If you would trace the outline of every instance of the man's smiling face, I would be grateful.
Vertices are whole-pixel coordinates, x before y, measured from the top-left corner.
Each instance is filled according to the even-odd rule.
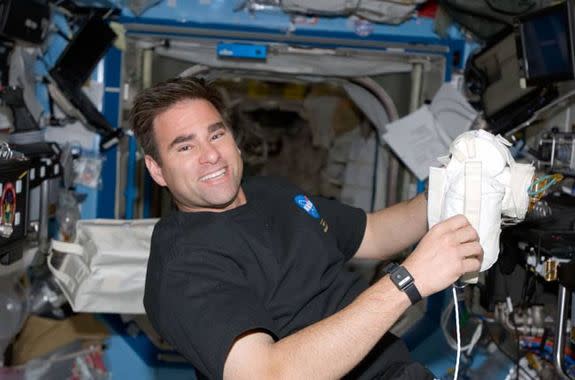
[[[169,188],[179,209],[183,211],[225,211],[246,203],[245,196],[240,186],[243,168],[241,156],[231,131],[225,124],[221,115],[211,103],[202,99],[187,99],[178,102],[154,118],[154,135],[158,151],[160,162],[147,155],[145,159],[146,165],[152,177],[158,184]]]

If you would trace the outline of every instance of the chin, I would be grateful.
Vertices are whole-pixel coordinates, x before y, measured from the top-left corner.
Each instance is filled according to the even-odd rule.
[[[221,208],[219,209],[225,208],[231,205],[236,200],[237,196],[237,192],[232,192],[225,194],[209,194],[211,195],[205,198],[208,204],[215,208]]]

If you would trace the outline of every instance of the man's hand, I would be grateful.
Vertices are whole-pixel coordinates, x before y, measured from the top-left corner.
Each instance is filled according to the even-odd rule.
[[[465,273],[479,271],[483,256],[483,251],[480,245],[477,232],[463,215],[457,215],[437,224],[425,235],[411,255],[402,263],[412,275],[416,285],[423,298],[444,289],[453,283]]]

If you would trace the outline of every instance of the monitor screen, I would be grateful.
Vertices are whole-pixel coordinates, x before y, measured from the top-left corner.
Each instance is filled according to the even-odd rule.
[[[551,81],[574,80],[573,35],[574,26],[570,26],[571,10],[570,0],[557,5],[546,8],[519,18],[519,36],[518,53],[523,76],[528,86],[547,84]]]

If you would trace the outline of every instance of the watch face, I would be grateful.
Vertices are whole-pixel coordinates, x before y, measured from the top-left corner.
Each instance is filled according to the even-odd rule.
[[[392,274],[392,279],[397,285],[399,287],[402,289],[413,281],[410,275],[404,267],[399,266]]]
[[[390,279],[398,289],[406,293],[410,300],[412,305],[418,302],[422,298],[414,283],[413,279],[407,269],[402,266],[393,263],[388,265],[385,269],[386,272],[389,273]]]

